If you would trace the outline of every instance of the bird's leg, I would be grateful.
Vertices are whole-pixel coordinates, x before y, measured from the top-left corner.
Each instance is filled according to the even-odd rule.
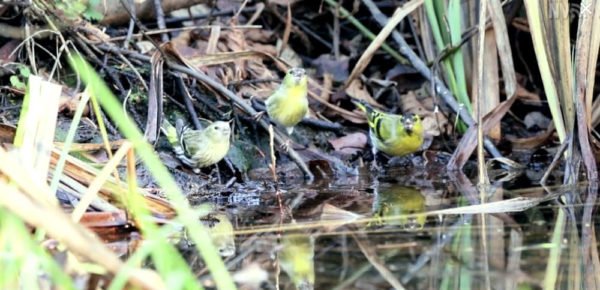
[[[377,149],[373,146],[372,145],[372,150],[373,160],[371,164],[370,169],[372,171],[379,171],[381,169],[378,164],[377,161]]]
[[[283,151],[287,153],[288,152],[290,147],[291,147],[292,141],[289,137],[280,145],[280,147]]]
[[[215,170],[217,174],[217,178],[218,184],[221,184],[221,177],[220,172],[218,166],[218,165],[216,162],[214,165],[214,170]]]
[[[184,164],[193,169],[194,173],[199,174],[200,172],[200,168],[197,168],[197,162],[195,162],[195,161],[184,154],[177,154],[176,157]]]

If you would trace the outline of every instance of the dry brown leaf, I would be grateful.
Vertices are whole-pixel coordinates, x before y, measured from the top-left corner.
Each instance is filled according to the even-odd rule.
[[[246,41],[250,42],[267,43],[272,43],[276,41],[275,32],[271,30],[261,29],[250,29],[245,32]]]
[[[532,149],[537,148],[548,140],[552,135],[554,131],[554,127],[552,124],[548,129],[535,136],[524,138],[518,138],[508,135],[504,137],[512,143],[513,149]]]
[[[517,86],[517,91],[516,89],[515,95],[520,98],[524,101],[526,100],[529,101],[540,102],[541,100],[539,95],[535,93],[529,91],[519,84]]]
[[[0,145],[3,143],[8,143],[12,144],[13,142],[16,130],[16,127],[9,124],[0,124]]]
[[[270,55],[274,57],[277,55],[277,50],[275,46],[274,45],[257,43],[251,43],[250,46],[253,51],[258,51],[262,53]]]
[[[74,113],[81,100],[81,93],[78,93],[74,96],[67,95],[65,94],[65,90],[63,88],[63,94],[61,94],[59,101],[59,112],[65,112],[65,111],[70,114]],[[84,116],[88,115],[90,109],[86,106],[84,109],[83,114]]]
[[[287,46],[283,47],[284,42],[282,40],[278,39],[276,47],[278,52],[279,51],[280,51],[279,56],[279,58],[283,60],[289,65],[292,67],[301,67],[302,65],[302,60],[298,55],[291,47]]]
[[[329,74],[333,76],[333,80],[337,82],[342,82],[348,78],[349,70],[349,56],[342,56],[336,60],[332,54],[322,54],[317,58],[312,61],[312,65],[317,68],[317,77],[325,74]]]
[[[339,138],[327,140],[331,144],[335,151],[346,154],[353,154],[364,149],[367,143],[367,135],[361,132],[356,132],[358,133],[353,133]]]
[[[102,42],[102,43],[110,41],[110,36],[107,35],[104,31],[100,29],[96,26],[86,21],[85,21],[81,23],[80,22],[80,28],[85,31],[85,36],[86,34],[87,39],[93,42]]]
[[[410,113],[415,114],[421,116],[428,116],[432,115],[432,112],[426,109],[417,98],[417,96],[414,91],[410,91],[400,97],[400,104],[402,108],[404,114]]]
[[[471,126],[463,136],[458,145],[447,166],[448,170],[460,170],[469,158],[477,145],[476,137],[477,133],[477,126]],[[483,132],[486,133],[494,126],[500,123],[501,119],[508,111],[517,98],[516,96],[505,101],[501,102],[499,106],[483,117]]]
[[[322,88],[320,94],[319,93],[320,97],[321,98],[325,100],[330,100],[331,90],[333,86],[332,81],[332,76],[329,74],[324,74],[323,77],[323,83]],[[313,90],[315,91],[320,88],[314,88]]]
[[[440,125],[436,120],[436,119],[430,116],[427,116],[422,119],[422,123],[424,130],[424,135],[429,136],[438,136],[441,134]]]
[[[416,91],[410,91],[400,97],[400,103],[404,114],[410,113],[418,115],[422,117],[425,134],[432,136],[438,136],[442,133],[446,133],[450,131],[450,124],[446,116],[440,113],[435,113],[433,109],[435,108],[433,100],[430,96],[423,94],[424,90],[420,90]]]
[[[374,99],[373,98],[366,88],[366,87],[360,79],[356,79],[353,81],[346,87],[345,92],[351,97],[355,99],[364,101],[368,103],[373,106],[375,106],[381,108],[382,106]]]
[[[239,29],[231,29],[226,35],[226,39],[225,43],[229,51],[235,52],[248,51],[248,46],[243,31]],[[235,61],[235,80],[241,80],[246,79],[247,75],[246,74],[246,63],[244,60]]]

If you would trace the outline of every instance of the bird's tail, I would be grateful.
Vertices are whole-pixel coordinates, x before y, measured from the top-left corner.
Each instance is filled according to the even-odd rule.
[[[166,137],[168,141],[172,146],[179,145],[179,142],[178,133],[176,129],[167,119],[168,118],[163,118],[163,120],[161,126],[161,130]]]
[[[368,114],[369,112],[373,110],[373,109],[369,104],[362,100],[356,99],[352,99],[352,101],[359,109]]]
[[[180,139],[182,135],[182,130],[173,126],[166,118],[163,118],[162,124],[161,126],[161,130],[166,137],[168,141],[172,147],[175,154],[180,158],[185,156],[185,151],[183,147],[182,143]],[[179,126],[179,119],[178,121],[178,128]]]
[[[370,125],[373,126],[375,125],[376,121],[381,114],[381,113],[376,110],[369,104],[362,100],[353,99],[352,102],[361,110],[366,113],[367,120]]]

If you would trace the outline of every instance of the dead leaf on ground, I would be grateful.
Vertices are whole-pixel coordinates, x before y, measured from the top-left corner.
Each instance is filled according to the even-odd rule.
[[[8,143],[12,144],[15,135],[16,129],[16,127],[9,124],[0,124],[0,145],[3,143]]]
[[[554,127],[552,123],[545,131],[541,132],[537,135],[531,137],[521,138],[514,137],[510,135],[506,135],[506,139],[512,143],[513,149],[532,149],[537,148],[547,141],[554,133]]]
[[[345,154],[353,154],[364,149],[367,143],[367,135],[361,132],[356,132],[358,133],[353,133],[339,138],[327,140],[331,144],[335,151]]]
[[[400,103],[404,114],[415,114],[421,116],[425,130],[425,134],[432,136],[438,136],[442,133],[449,132],[449,123],[447,118],[440,113],[434,113],[433,108],[434,106],[423,104],[433,99],[429,96],[417,94],[418,91],[410,91],[400,97]]]
[[[280,58],[289,64],[290,66],[295,67],[302,67],[302,60],[299,56],[293,49],[286,45],[283,49],[280,54]],[[276,46],[278,52],[283,44],[283,41],[280,39],[278,39]]]
[[[438,136],[441,134],[439,124],[433,117],[429,116],[425,116],[422,120],[422,124],[424,129],[424,135],[431,136]]]
[[[272,43],[276,41],[275,32],[271,30],[261,29],[248,29],[245,33],[246,40],[249,42],[268,43]]]
[[[527,101],[539,103],[541,100],[539,95],[535,93],[529,91],[519,84],[517,86],[516,93],[515,91],[516,96],[520,97],[522,101]]]
[[[345,90],[346,94],[355,99],[364,101],[373,106],[380,108],[382,107],[371,95],[364,84],[360,79],[354,79],[348,86]]]
[[[477,145],[476,135],[477,131],[477,126],[471,126],[463,136],[451,158],[447,166],[448,170],[460,170],[472,154]],[[495,108],[484,116],[483,121],[483,131],[485,135],[493,127],[499,124],[502,118],[518,98],[518,95],[500,103],[498,107]]]
[[[342,56],[338,59],[334,59],[333,55],[329,54],[322,54],[317,58],[312,61],[312,65],[317,69],[316,75],[320,77],[326,74],[332,75],[335,82],[342,82],[348,78],[349,74],[349,58],[346,56]]]
[[[76,110],[81,100],[81,93],[70,92],[68,87],[63,87],[63,90],[59,100],[59,112],[65,112],[69,114],[73,114]],[[87,116],[89,112],[89,108],[87,105],[84,109],[83,114],[85,116]]]

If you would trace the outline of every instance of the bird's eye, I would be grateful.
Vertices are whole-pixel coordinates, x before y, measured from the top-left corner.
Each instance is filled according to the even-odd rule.
[[[215,125],[214,130],[218,130],[218,126],[216,126]]]

